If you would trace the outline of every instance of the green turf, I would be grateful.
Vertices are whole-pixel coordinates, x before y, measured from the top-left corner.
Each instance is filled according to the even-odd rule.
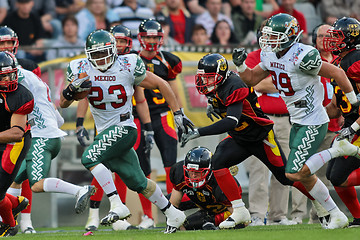
[[[110,239],[127,240],[173,240],[171,239],[180,240],[230,240],[234,239],[245,240],[249,239],[250,240],[280,240],[284,239],[289,240],[305,240],[309,239],[320,240],[345,239],[347,240],[358,239],[360,234],[360,228],[353,228],[330,230],[325,230],[321,228],[319,224],[300,224],[302,225],[290,226],[271,226],[249,227],[244,229],[234,230],[202,231],[189,231],[183,232],[179,231],[173,234],[163,234],[162,229],[146,230],[110,231],[110,228],[100,231],[96,231],[93,236],[81,236],[84,232],[82,227],[66,227],[54,229],[44,229],[40,228],[36,229],[39,233],[30,235],[20,233],[10,239],[29,239],[50,240],[65,239],[69,240],[76,239],[95,239],[106,240]]]

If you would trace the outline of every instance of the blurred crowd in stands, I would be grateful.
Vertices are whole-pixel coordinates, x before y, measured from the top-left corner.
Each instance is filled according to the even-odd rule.
[[[256,45],[256,31],[264,19],[281,12],[290,14],[297,18],[304,33],[301,41],[305,43],[311,43],[308,33],[321,23],[331,24],[339,17],[348,16],[360,19],[360,0],[354,0],[219,0],[0,0],[0,25],[6,25],[10,27],[18,34],[20,49],[16,55],[21,58],[28,58],[37,62],[75,55],[83,51],[84,42],[89,33],[97,29],[105,29],[109,30],[112,25],[122,24],[131,29],[134,41],[134,49],[138,50],[137,31],[140,22],[145,19],[155,18],[162,24],[165,34],[164,45],[172,47],[179,45],[218,45],[222,47]]]

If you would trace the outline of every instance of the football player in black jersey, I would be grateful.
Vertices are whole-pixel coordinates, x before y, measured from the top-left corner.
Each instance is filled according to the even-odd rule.
[[[175,80],[177,75],[182,72],[182,61],[176,56],[169,52],[160,50],[163,43],[163,30],[160,23],[153,19],[143,20],[139,27],[138,39],[141,46],[140,56],[145,64],[148,71],[152,72],[169,83],[176,96],[179,103],[181,102],[179,96]],[[172,191],[172,186],[169,179],[169,174],[171,166],[176,163],[177,153],[177,136],[174,124],[174,120],[169,107],[162,95],[158,90],[149,90],[145,89],[145,95],[150,111],[152,125],[154,133],[155,142],[160,151],[166,174],[166,185],[168,194]]]
[[[133,102],[134,107],[133,108],[134,121],[136,124],[138,133],[138,137],[134,147],[139,159],[140,165],[146,177],[150,178],[151,169],[150,162],[150,152],[154,144],[154,133],[152,129],[151,121],[149,113],[149,109],[145,98],[143,88],[137,86],[135,92]],[[95,194],[90,197],[90,201],[89,216],[85,228],[88,231],[92,231],[97,230],[99,223],[99,208],[104,192],[94,177],[90,185],[96,186],[97,190]],[[112,27],[110,31],[114,36],[116,40],[116,46],[118,55],[122,55],[130,53],[137,53],[132,50],[132,41],[130,29],[122,25],[117,25]],[[83,125],[84,117],[88,108],[88,100],[85,98],[84,100],[80,101],[77,110],[77,137],[81,145],[85,146],[85,138],[88,138],[88,133]],[[152,212],[152,203],[141,194],[139,194],[140,201],[143,209],[144,215],[138,227],[144,229],[155,227]],[[121,199],[125,204],[127,187],[118,175],[115,173],[115,184]],[[127,220],[120,220],[112,224],[113,230],[127,230],[137,228],[130,224]]]
[[[32,112],[34,105],[34,101],[31,92],[21,85],[18,85],[18,79],[16,61],[15,57],[11,54],[7,52],[0,52],[0,116],[1,120],[0,131],[0,154],[1,158],[0,175],[0,215],[3,221],[0,226],[0,237],[11,236],[15,235],[17,232],[15,217],[19,214],[21,210],[25,209],[29,201],[23,197],[15,197],[5,193],[15,178],[20,166],[30,147],[31,141],[30,127],[27,121],[27,114]]]
[[[210,150],[205,147],[198,146],[192,149],[187,153],[184,161],[181,161],[172,166],[170,173],[170,180],[174,187],[171,194],[170,201],[174,206],[179,207],[184,194],[186,194],[195,205],[200,208],[200,210],[189,216],[182,227],[187,230],[197,230],[201,229],[206,230],[216,230],[218,225],[227,218],[231,214],[232,210],[230,201],[229,201],[221,190],[211,171],[211,158],[212,154]],[[241,188],[235,177],[234,179],[239,187],[239,191],[241,195]],[[240,223],[237,227],[242,228],[246,226]]]
[[[356,50],[356,45],[360,43],[360,22],[354,18],[344,17],[337,20],[328,31],[329,35],[324,38],[324,50],[331,51],[338,56],[333,63],[343,69],[351,83],[356,94],[359,94],[360,78],[360,50]],[[334,186],[336,191],[351,213],[354,218],[353,222],[348,223],[350,227],[355,226],[360,226],[360,206],[354,186],[360,185],[360,171],[359,150],[357,156],[338,157],[330,161],[327,170],[327,177]],[[334,90],[334,94],[331,103],[326,106],[327,111],[330,118],[337,118],[342,114],[345,119],[344,124],[339,134],[338,139],[347,138],[356,146],[360,146],[359,137],[360,129],[359,106],[351,105],[343,93],[333,80]],[[318,154],[323,158],[327,156],[326,150]]]
[[[207,96],[209,103],[213,106],[214,114],[221,116],[222,120],[206,127],[203,127],[182,135],[181,144],[182,147],[190,140],[203,136],[211,135],[215,135],[227,132],[230,135],[219,143],[210,163],[215,177],[221,189],[232,204],[233,214],[219,225],[220,228],[233,228],[238,224],[250,221],[250,215],[243,202],[236,183],[228,168],[232,166],[240,163],[250,156],[253,155],[262,161],[272,172],[278,181],[284,185],[288,185],[296,187],[310,199],[314,200],[305,189],[303,185],[299,182],[293,182],[286,178],[285,173],[286,158],[283,153],[281,148],[276,139],[273,130],[273,122],[262,111],[258,104],[256,95],[253,89],[248,87],[241,79],[238,74],[229,70],[227,61],[221,54],[208,54],[199,60],[195,84],[199,93]]]
[[[10,27],[4,26],[0,26],[0,51],[6,51],[16,54],[18,49],[19,43],[17,34]],[[31,214],[32,196],[32,192],[30,188],[29,181],[27,180],[22,183],[22,188],[21,195],[25,197],[29,200],[29,206],[22,212],[21,223],[21,228],[26,229],[26,233],[36,233],[32,225],[30,212]],[[41,70],[37,63],[29,59],[21,58],[17,58],[18,64],[25,69],[33,72],[39,77],[41,77]]]

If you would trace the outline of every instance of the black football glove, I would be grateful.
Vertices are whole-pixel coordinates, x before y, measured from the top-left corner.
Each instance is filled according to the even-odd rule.
[[[79,143],[80,143],[81,146],[87,146],[87,144],[85,142],[85,137],[88,141],[90,140],[89,135],[86,129],[82,126],[80,127],[76,130],[76,132],[77,138]]]
[[[237,68],[241,67],[244,63],[247,57],[247,54],[245,48],[236,48],[234,49],[232,54],[233,62]]]
[[[153,148],[155,142],[154,137],[154,131],[144,131],[144,135],[145,141],[144,150],[145,154],[148,154]]]
[[[200,136],[199,131],[198,133],[198,129],[192,129],[194,130],[187,132],[189,133],[183,133],[181,137],[181,143],[180,147],[184,147],[188,141],[192,140],[193,139],[199,138]]]
[[[336,138],[338,139],[336,140],[341,140],[345,138],[347,138],[351,143],[351,141],[353,138],[356,132],[351,126],[349,127],[347,127],[342,129],[337,132],[339,134]]]
[[[218,119],[220,119],[220,117],[218,113],[216,113],[212,105],[210,104],[207,105],[206,113],[207,117],[212,121],[214,121],[213,116],[217,118]]]
[[[175,112],[174,113],[174,120],[178,130],[181,134],[180,135],[184,133],[187,133],[189,128],[192,130],[193,130],[194,125],[190,119],[184,114],[182,109]]]

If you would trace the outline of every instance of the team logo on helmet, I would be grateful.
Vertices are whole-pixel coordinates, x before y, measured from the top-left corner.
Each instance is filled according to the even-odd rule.
[[[359,35],[359,30],[360,32],[359,28],[359,25],[357,24],[349,24],[349,31],[351,36],[355,37]]]
[[[221,71],[225,71],[227,67],[227,65],[224,59],[225,58],[221,58],[217,60],[219,68]]]

